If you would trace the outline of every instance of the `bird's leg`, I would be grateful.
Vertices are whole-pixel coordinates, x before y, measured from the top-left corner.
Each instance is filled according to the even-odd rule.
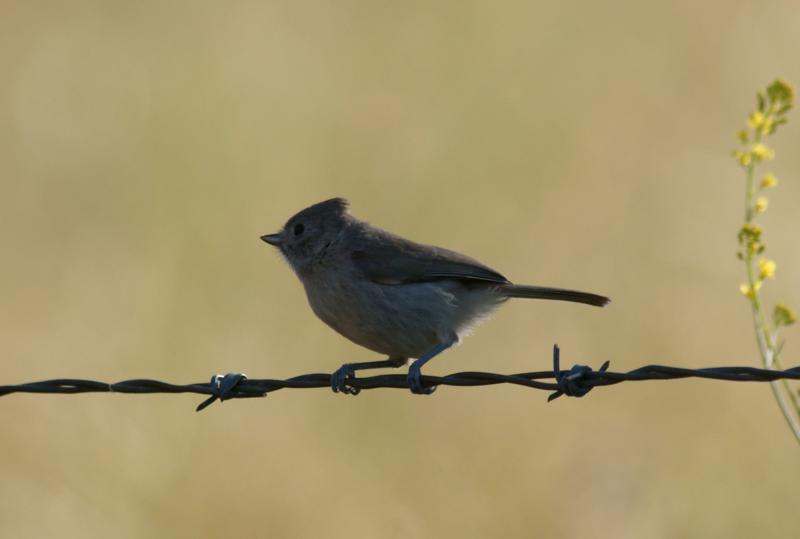
[[[435,356],[452,346],[456,341],[455,339],[447,342],[439,343],[412,363],[408,371],[408,382],[411,392],[415,394],[431,394],[436,388],[435,386],[427,388],[422,385],[421,376],[421,368]]]
[[[331,387],[334,392],[340,392],[353,395],[357,394],[361,390],[347,385],[347,379],[355,377],[355,371],[360,370],[391,367],[396,368],[407,364],[407,358],[399,357],[390,357],[385,360],[356,363],[349,363],[343,365],[331,375]]]

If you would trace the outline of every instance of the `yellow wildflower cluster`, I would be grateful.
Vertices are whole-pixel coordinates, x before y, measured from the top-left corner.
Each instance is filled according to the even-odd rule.
[[[740,292],[751,301],[756,309],[760,309],[759,292],[765,279],[774,279],[777,265],[775,261],[761,256],[765,249],[762,238],[763,229],[754,222],[755,217],[766,212],[769,206],[769,199],[759,192],[771,189],[778,185],[778,180],[773,173],[765,173],[757,184],[754,180],[755,168],[762,163],[774,159],[775,151],[763,142],[764,138],[773,134],[780,125],[787,123],[786,114],[793,107],[794,89],[784,81],[778,80],[757,95],[757,108],[747,116],[747,128],[738,132],[737,137],[743,146],[734,152],[735,159],[746,171],[745,221],[738,235],[739,243],[741,248],[737,256],[745,262],[748,269],[748,282],[740,284]],[[776,328],[781,325],[789,325],[798,317],[785,305],[777,305],[773,314],[773,321]]]
[[[779,126],[787,122],[786,115],[793,105],[794,97],[794,89],[787,83],[781,80],[777,80],[764,91],[757,94],[758,104],[757,109],[748,115],[746,123],[752,133],[753,144],[749,145],[751,137],[747,129],[737,131],[737,137],[745,148],[734,151],[734,157],[742,167],[748,168],[755,164],[775,158],[775,151],[760,141],[764,137],[773,134]]]
[[[780,358],[782,342],[778,336],[782,327],[790,325],[797,320],[797,315],[786,305],[776,304],[772,313],[772,324],[768,323],[760,291],[766,280],[775,278],[777,263],[764,256],[763,230],[755,221],[770,207],[765,191],[778,185],[778,179],[770,172],[756,178],[756,168],[775,157],[775,153],[763,140],[774,134],[778,127],[787,121],[786,114],[793,107],[794,89],[783,80],[776,80],[763,91],[757,93],[757,108],[747,116],[746,127],[736,133],[741,146],[733,152],[733,156],[744,171],[745,186],[744,207],[744,220],[738,234],[739,250],[736,256],[745,263],[746,281],[739,286],[740,292],[750,303],[759,351],[765,367],[782,369]],[[785,380],[773,385],[776,399],[796,438],[800,443],[800,399],[793,397],[787,400],[786,395],[794,395],[794,390]]]

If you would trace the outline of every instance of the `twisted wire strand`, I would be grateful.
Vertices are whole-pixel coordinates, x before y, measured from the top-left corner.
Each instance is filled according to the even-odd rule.
[[[770,382],[781,379],[800,380],[800,366],[782,370],[775,370],[744,366],[720,367],[693,369],[660,365],[648,365],[626,372],[607,371],[608,361],[598,371],[583,365],[576,365],[565,371],[560,370],[560,349],[555,345],[553,356],[554,370],[506,374],[466,371],[443,376],[423,375],[422,382],[425,387],[443,386],[474,387],[502,384],[510,384],[551,392],[548,401],[563,395],[581,397],[595,387],[615,385],[624,382],[694,378],[744,382]],[[216,375],[207,383],[175,384],[149,379],[134,379],[111,383],[81,379],[64,378],[12,385],[0,385],[0,397],[14,393],[65,394],[108,392],[129,394],[190,393],[210,396],[196,408],[201,410],[217,400],[263,397],[280,389],[331,388],[331,375],[326,373],[306,374],[285,379],[250,379],[238,372],[224,375]],[[384,374],[359,378],[349,378],[346,384],[359,390],[383,388],[408,389],[407,375],[403,374]]]

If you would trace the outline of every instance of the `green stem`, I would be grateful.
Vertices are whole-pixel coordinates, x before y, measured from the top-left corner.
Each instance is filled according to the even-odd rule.
[[[759,291],[756,287],[757,279],[754,265],[755,253],[750,248],[749,244],[744,244],[743,249],[747,275],[747,281],[751,294],[751,303],[754,327],[757,344],[763,363],[767,369],[780,365],[774,339],[767,324],[766,317],[763,310]],[[786,380],[770,382],[773,394],[789,427],[792,431],[796,439],[800,444],[800,404],[795,396]],[[754,181],[755,162],[751,162],[746,168],[745,219],[746,224],[752,224],[754,216],[754,205],[753,200],[756,191]],[[759,143],[761,139],[760,131],[756,130],[754,142]]]

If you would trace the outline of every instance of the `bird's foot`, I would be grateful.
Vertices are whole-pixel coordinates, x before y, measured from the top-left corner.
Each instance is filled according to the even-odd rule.
[[[414,363],[409,368],[407,379],[409,387],[412,393],[416,394],[427,395],[431,394],[436,390],[436,386],[426,387],[423,384],[421,378],[421,366]]]
[[[334,393],[338,393],[340,392],[344,394],[356,395],[360,392],[360,388],[353,387],[347,384],[348,380],[355,378],[355,369],[352,364],[344,364],[331,375],[331,387]]]

